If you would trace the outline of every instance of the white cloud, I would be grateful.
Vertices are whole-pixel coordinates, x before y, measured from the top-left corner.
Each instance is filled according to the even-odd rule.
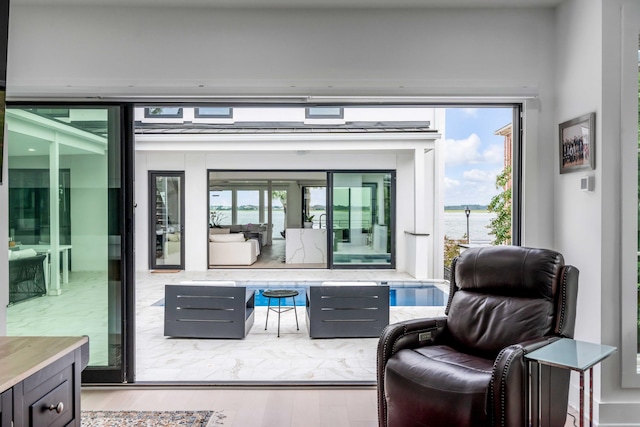
[[[482,153],[482,157],[486,163],[504,163],[504,146],[495,144],[490,146]]]
[[[445,160],[445,164],[450,166],[463,165],[467,164],[472,165],[483,163],[489,165],[503,164],[504,158],[504,149],[502,145],[496,144],[490,146],[483,150],[481,138],[473,132],[468,138],[459,140],[449,139],[444,140]]]
[[[487,171],[476,169],[465,171],[463,173],[463,178],[468,181],[472,181],[480,183],[494,183],[495,181],[496,173],[492,171]]]
[[[445,164],[450,165],[471,164],[475,164],[482,160],[479,153],[479,149],[481,144],[481,140],[477,134],[473,133],[468,138],[460,140],[448,139],[444,140]]]
[[[476,108],[462,108],[461,111],[466,115],[474,118],[478,116],[478,109]]]
[[[444,177],[444,185],[445,191],[450,191],[460,186],[460,181],[448,177]]]

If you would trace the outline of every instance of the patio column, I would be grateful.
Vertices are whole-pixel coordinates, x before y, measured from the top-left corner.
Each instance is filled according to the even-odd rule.
[[[60,253],[59,248],[60,244],[59,221],[59,157],[59,150],[58,133],[55,133],[53,140],[50,145],[49,150],[49,209],[50,213],[49,222],[50,247],[49,252],[49,256],[50,262],[49,266],[50,270],[49,274],[48,295],[61,295],[60,280]]]
[[[434,167],[434,156],[430,150],[421,147],[414,150],[414,230],[405,233],[407,261],[406,271],[418,279],[429,279],[431,262],[430,255],[433,240],[431,235],[433,228],[433,211],[434,183],[432,178]]]

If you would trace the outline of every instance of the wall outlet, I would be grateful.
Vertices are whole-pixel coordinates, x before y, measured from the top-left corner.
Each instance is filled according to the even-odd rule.
[[[591,176],[586,176],[581,178],[580,183],[580,187],[582,191],[594,191],[595,181],[595,180],[594,176],[590,175]]]

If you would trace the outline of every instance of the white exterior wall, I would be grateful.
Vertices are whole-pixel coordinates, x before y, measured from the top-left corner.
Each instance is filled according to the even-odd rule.
[[[264,152],[252,155],[223,152],[182,152],[146,150],[139,150],[136,155],[136,188],[135,203],[137,204],[135,224],[136,264],[138,270],[148,269],[148,222],[149,214],[148,171],[185,171],[185,199],[189,201],[185,211],[185,269],[195,271],[206,271],[208,267],[207,257],[208,227],[207,217],[208,207],[207,170],[252,170],[265,169],[265,165],[274,170],[292,170],[353,169],[353,165],[366,165],[366,169],[397,170],[399,195],[398,200],[406,201],[400,197],[411,197],[414,190],[413,181],[413,162],[399,162],[400,156],[385,154],[339,153],[341,154],[312,152],[302,156],[289,152],[268,153]],[[398,244],[397,269],[402,271],[406,268],[404,260],[404,230],[413,230],[413,216],[408,205],[406,210],[401,210],[398,215],[396,236]]]

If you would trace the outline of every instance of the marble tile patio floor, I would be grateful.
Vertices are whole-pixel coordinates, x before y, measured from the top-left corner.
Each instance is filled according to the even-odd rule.
[[[165,283],[178,283],[183,280],[247,280],[276,281],[286,288],[286,281],[313,280],[413,280],[408,276],[390,271],[352,271],[306,270],[271,271],[265,270],[219,270],[199,274],[186,272],[162,274],[137,273],[136,346],[136,381],[232,383],[273,382],[293,384],[302,383],[352,383],[375,384],[377,338],[345,339],[309,339],[303,307],[298,307],[297,312],[299,327],[297,331],[293,310],[281,315],[280,338],[277,337],[277,315],[271,314],[265,331],[266,307],[256,307],[254,325],[244,340],[171,338],[163,336],[163,306],[153,305],[163,297]],[[390,307],[390,322],[443,313],[445,307]]]
[[[270,315],[268,328],[265,332],[266,307],[257,307],[254,326],[244,340],[196,339],[171,338],[163,336],[164,308],[157,303],[164,298],[164,284],[191,280],[225,280],[275,282],[284,288],[288,282],[333,280],[398,281],[416,280],[409,275],[389,270],[358,270],[294,269],[283,270],[267,269],[221,269],[202,272],[153,273],[146,271],[136,273],[135,289],[136,307],[135,330],[135,382],[220,384],[229,383],[345,383],[375,384],[376,339],[309,339],[303,306],[297,312],[300,329],[296,330],[293,312],[283,313],[281,319],[281,337],[277,337],[277,316]],[[90,366],[107,365],[109,326],[108,283],[103,273],[70,272],[70,282],[62,287],[62,295],[41,297],[9,306],[7,312],[7,335],[88,335],[90,339]],[[443,313],[443,307],[391,307],[390,314],[391,322]]]

